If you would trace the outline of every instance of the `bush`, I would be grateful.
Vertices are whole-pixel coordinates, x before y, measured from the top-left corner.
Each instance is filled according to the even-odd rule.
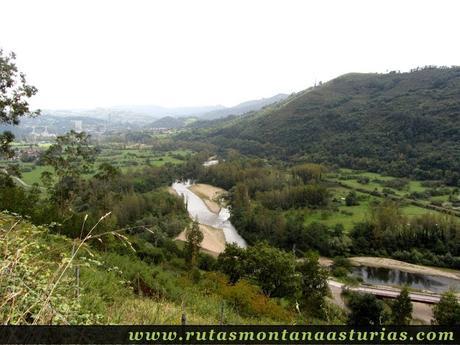
[[[364,184],[369,184],[370,180],[368,177],[358,177],[357,180],[358,183],[362,184],[366,185]]]
[[[385,187],[400,190],[405,189],[409,182],[409,179],[403,178],[396,178],[398,179],[394,179],[386,181],[383,184]]]
[[[133,245],[136,251],[138,257],[142,260],[148,263],[157,265],[165,261],[165,257],[163,249],[154,246],[150,243],[142,239],[137,239]]]
[[[288,312],[264,295],[258,287],[245,280],[239,280],[234,286],[230,285],[225,286],[222,290],[222,296],[231,303],[244,315],[251,316],[258,316],[256,317],[264,316],[275,319],[282,320],[287,320],[290,318]]]
[[[346,268],[342,267],[332,267],[331,274],[335,277],[339,278],[343,278],[348,276],[349,272]]]
[[[352,191],[348,193],[345,199],[345,202],[346,206],[352,206],[359,205],[358,198],[358,197],[355,191]]]
[[[352,265],[350,261],[347,258],[343,257],[335,257],[333,263],[331,272],[335,277],[339,277],[343,278],[347,276],[352,270]]]
[[[231,285],[226,275],[218,272],[208,272],[203,275],[199,285],[206,295],[216,294],[223,297],[227,303],[231,304],[231,306],[245,316],[253,316],[258,318],[265,317],[283,321],[290,321],[291,317],[290,313],[286,311],[283,307],[263,294],[259,287],[244,279],[239,280],[235,285]]]
[[[217,269],[217,260],[213,257],[209,255],[205,254],[200,254],[198,260],[198,267],[202,270],[208,271],[212,271]]]

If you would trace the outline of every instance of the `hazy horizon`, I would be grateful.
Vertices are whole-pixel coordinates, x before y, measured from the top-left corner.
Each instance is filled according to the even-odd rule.
[[[98,109],[119,108],[142,107],[156,107],[163,108],[166,110],[170,109],[193,108],[221,107],[222,109],[226,108],[230,108],[249,101],[259,100],[266,99],[270,98],[279,94],[290,94],[280,92],[272,95],[263,96],[259,98],[253,99],[244,99],[234,104],[223,105],[222,103],[212,104],[205,104],[187,105],[187,104],[175,106],[167,106],[160,104],[148,103],[126,104],[115,104],[99,105],[88,107],[50,108],[41,108],[41,110],[55,111],[76,110],[74,111],[82,110],[80,111]]]
[[[293,0],[283,1],[213,1],[209,0],[185,1],[55,1],[7,0],[2,2],[2,12],[0,48],[16,52],[18,65],[40,92],[30,101],[33,107],[50,110],[105,108],[109,107],[155,105],[169,108],[217,105],[232,106],[250,100],[265,98],[281,93],[289,94],[349,72],[371,72],[382,73],[392,70],[406,71],[424,65],[459,65],[460,47],[456,44],[460,3],[453,1],[397,1],[373,2],[357,0],[309,2]]]

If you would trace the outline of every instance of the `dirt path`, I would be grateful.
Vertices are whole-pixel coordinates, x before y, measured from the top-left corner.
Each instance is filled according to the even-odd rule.
[[[354,265],[358,265],[374,267],[382,267],[390,269],[395,269],[402,270],[407,272],[430,275],[440,276],[460,280],[460,271],[450,270],[446,270],[438,268],[418,265],[416,265],[396,260],[386,258],[370,257],[353,257],[349,259]]]
[[[416,302],[412,302],[413,307],[413,311],[412,314],[413,324],[425,324],[430,325],[433,318],[433,313],[432,306],[428,304]]]
[[[33,186],[28,184],[25,182],[20,178],[16,176],[9,175],[8,171],[7,170],[2,168],[1,170],[0,168],[0,172],[5,174],[9,176],[14,180],[25,188],[32,188]],[[42,190],[45,190],[45,188],[40,186],[38,188]]]
[[[194,184],[189,189],[194,193],[201,198],[211,212],[217,214],[221,211],[221,206],[219,200],[224,192],[225,194],[225,190],[217,187],[205,184]]]
[[[200,224],[200,229],[203,234],[204,238],[201,244],[201,248],[206,252],[213,256],[217,256],[225,250],[225,237],[222,229],[217,229],[206,225]],[[181,241],[186,241],[185,230],[176,237],[176,240]]]
[[[319,257],[319,264],[324,267],[329,267],[333,265],[333,260],[329,258],[325,257]]]

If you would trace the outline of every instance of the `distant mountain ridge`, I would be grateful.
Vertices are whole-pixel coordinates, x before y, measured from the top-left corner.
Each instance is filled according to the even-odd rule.
[[[247,101],[232,107],[227,107],[220,105],[205,106],[185,107],[174,107],[170,108],[154,105],[129,105],[105,107],[101,107],[89,109],[68,109],[50,110],[46,109],[42,111],[43,115],[49,115],[59,117],[77,116],[104,119],[112,118],[111,120],[141,122],[149,122],[155,119],[170,118],[195,117],[205,120],[211,120],[225,117],[229,115],[241,115],[248,112],[260,110],[262,107],[285,99],[289,95],[283,94],[278,94],[271,97]]]
[[[185,119],[183,118],[176,118],[171,116],[167,116],[159,119],[153,122],[150,126],[150,127],[155,128],[163,128],[174,129],[181,128],[185,126]]]
[[[199,118],[202,120],[213,120],[221,118],[232,115],[241,115],[247,113],[251,111],[257,111],[266,106],[286,99],[289,95],[280,93],[274,96],[268,98],[264,98],[256,100],[252,100],[244,102],[232,107],[211,111],[204,114]]]
[[[59,116],[63,117],[72,116],[78,116],[98,118],[102,118],[106,119],[110,116],[113,119],[124,121],[129,121],[146,122],[168,116],[179,117],[196,116],[197,114],[201,114],[226,108],[220,105],[214,106],[190,107],[185,107],[169,108],[153,105],[135,105],[131,106],[100,107],[91,109],[49,110],[45,110],[41,112],[45,115]]]
[[[168,128],[175,129],[185,127],[187,124],[192,123],[201,127],[200,125],[203,121],[205,123],[209,121],[219,120],[229,116],[236,116],[245,114],[254,111],[258,111],[267,106],[284,100],[290,95],[284,94],[277,94],[277,95],[267,98],[243,102],[233,107],[219,109],[204,113],[205,114],[195,114],[192,119],[194,121],[186,121],[192,118],[190,117],[180,116],[182,117],[166,116],[161,118],[153,122],[150,126],[153,128]],[[199,121],[195,123],[195,119]]]

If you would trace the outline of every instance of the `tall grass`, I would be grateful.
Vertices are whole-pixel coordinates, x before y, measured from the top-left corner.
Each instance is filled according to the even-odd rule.
[[[104,215],[82,238],[73,241],[61,236],[49,234],[46,228],[33,226],[17,216],[2,213],[0,217],[0,249],[2,253],[0,268],[0,323],[5,324],[52,324],[89,323],[97,321],[96,316],[82,312],[78,298],[73,298],[75,290],[75,284],[73,276],[69,273],[74,266],[81,264],[76,262],[77,255],[91,237],[94,230],[109,214]],[[81,230],[83,235],[84,223]]]
[[[247,282],[236,286],[229,286],[225,277],[210,273],[201,273],[197,280],[189,275],[180,258],[174,257],[162,263],[148,263],[140,259],[132,246],[129,236],[122,235],[123,230],[101,234],[93,234],[97,224],[87,231],[83,224],[80,238],[73,240],[63,236],[50,233],[47,228],[33,225],[15,215],[0,213],[0,324],[179,324],[184,312],[189,324],[212,324],[293,323],[297,321],[290,305],[283,305],[264,297],[256,287]],[[126,252],[99,252],[89,245],[93,241],[105,241],[104,236],[113,236],[127,245]],[[79,294],[76,293],[75,269],[80,266]]]

